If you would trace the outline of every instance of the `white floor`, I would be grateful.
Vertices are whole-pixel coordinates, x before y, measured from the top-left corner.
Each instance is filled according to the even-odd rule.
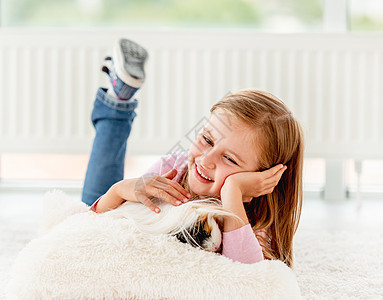
[[[355,230],[359,231],[364,230],[375,230],[383,232],[383,200],[364,200],[364,201],[359,209],[355,200],[346,200],[341,203],[331,203],[316,199],[306,199],[304,202],[302,211],[300,227],[298,228],[307,229],[317,229],[331,232],[336,231],[342,231]]]
[[[358,210],[355,201],[348,201],[341,203],[327,203],[318,199],[306,199],[303,206],[301,222],[296,236],[301,236],[300,243],[302,243],[302,238],[306,239],[310,237],[310,233],[331,234],[342,232],[372,232],[383,233],[383,201],[378,201],[366,200]],[[0,198],[0,282],[6,282],[10,268],[19,251],[32,239],[38,236],[39,224],[42,213],[42,201],[43,193],[8,193],[2,192]],[[80,201],[80,195],[75,193],[70,196]],[[4,286],[0,285],[0,299],[2,299]],[[308,272],[302,268],[297,270],[299,272]]]
[[[365,200],[359,209],[354,200],[347,200],[341,203],[331,203],[316,199],[305,199],[303,205],[301,219],[299,228],[316,230],[317,229],[331,232],[335,231],[354,230],[374,230],[383,231],[383,200]],[[36,192],[32,193],[28,192],[19,193],[9,192],[2,192],[0,195],[0,225],[6,222],[10,222],[16,225],[22,225],[27,223],[37,227],[41,217],[42,211],[42,204],[43,192]],[[70,196],[80,201],[81,195],[77,193],[71,193]]]

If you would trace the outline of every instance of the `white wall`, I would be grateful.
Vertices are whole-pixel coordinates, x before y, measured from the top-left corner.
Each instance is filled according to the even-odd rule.
[[[149,51],[150,56],[147,66],[147,80],[137,97],[141,101],[129,144],[130,153],[151,154],[164,154],[179,143],[186,148],[191,131],[208,112],[211,105],[228,92],[251,87],[268,90],[283,99],[301,122],[304,128],[307,142],[306,156],[330,158],[381,158],[383,154],[382,88],[380,84],[383,78],[383,34],[261,34],[250,31],[139,31],[105,30],[37,30],[1,29],[0,37],[0,152],[21,152],[88,153],[93,134],[89,118],[96,87],[105,82],[106,77],[99,71],[104,56],[109,53],[114,40],[122,36],[129,37],[145,46]]]

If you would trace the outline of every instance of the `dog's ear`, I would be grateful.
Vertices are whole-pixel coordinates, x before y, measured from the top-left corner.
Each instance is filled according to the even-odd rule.
[[[211,217],[218,226],[221,232],[223,232],[223,217],[220,215],[212,214],[212,216]]]

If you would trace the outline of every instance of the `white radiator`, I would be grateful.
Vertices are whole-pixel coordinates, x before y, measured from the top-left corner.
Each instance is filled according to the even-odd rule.
[[[98,86],[106,84],[106,75],[100,72],[103,57],[110,53],[112,42],[122,36],[130,38],[147,47],[150,57],[146,68],[147,80],[137,97],[140,101],[128,146],[129,154],[163,154],[177,148],[187,148],[201,120],[208,117],[210,107],[228,92],[251,87],[267,90],[283,99],[301,122],[304,128],[306,140],[306,156],[330,158],[383,158],[383,35],[347,34],[261,34],[250,31],[187,31],[55,30],[44,31],[1,29],[0,34],[0,152],[89,153],[94,132],[90,120],[92,104]]]

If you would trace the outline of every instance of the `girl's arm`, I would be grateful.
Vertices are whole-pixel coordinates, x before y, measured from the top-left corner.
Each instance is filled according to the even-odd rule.
[[[243,226],[249,224],[249,222],[242,200],[242,195],[241,191],[238,186],[231,184],[225,184],[221,190],[221,199],[223,208],[232,212],[242,219],[243,223],[242,225],[237,219],[230,217],[224,217],[224,232],[232,231],[238,229]]]
[[[249,223],[246,212],[243,205],[243,199],[241,190],[236,184],[229,182],[225,182],[225,184],[221,190],[221,197],[223,208],[232,212],[242,219],[243,223],[240,223],[238,219],[227,217],[224,218],[222,247],[222,254],[227,257],[235,261],[238,261],[242,263],[254,263],[262,261],[264,259],[261,247]]]
[[[257,197],[266,194],[271,193],[275,186],[278,182],[286,168],[281,165],[278,165],[268,170],[261,172],[240,172],[227,177],[224,184],[221,189],[221,197],[223,208],[224,208],[234,213],[244,221],[243,225],[234,218],[224,217],[224,227],[222,246],[222,254],[231,259],[244,263],[253,263],[261,261],[264,259],[261,247],[249,223],[246,211],[242,202],[250,201],[252,197]]]
[[[103,196],[99,198],[96,204],[92,206],[93,210],[97,213],[101,213],[106,212],[110,210],[112,210],[116,208],[126,201],[126,200],[119,196],[119,195],[116,191],[116,189],[117,185],[121,183],[121,181],[113,185]]]
[[[140,202],[151,209],[151,210],[159,214],[160,210],[148,197],[154,197],[159,198],[169,203],[177,206],[187,201],[190,195],[180,184],[172,180],[177,174],[177,170],[173,169],[161,176],[149,176],[123,180],[116,183],[108,190],[106,194],[101,197],[94,209],[95,212],[100,213],[108,211],[116,208],[126,201]]]
[[[237,215],[247,224],[249,223],[245,209],[243,205],[243,202],[251,201],[252,198],[272,193],[275,187],[278,183],[283,173],[288,167],[279,164],[265,171],[259,172],[250,172],[250,171],[234,173],[226,178],[224,184],[221,189],[221,198],[224,207]],[[231,219],[226,218],[226,223],[224,229],[225,231],[229,231],[237,229],[241,226]]]
[[[161,195],[166,197],[165,194],[157,189],[157,191],[153,190],[150,186],[154,184],[156,180],[156,175],[158,180],[166,184],[165,188],[167,193],[175,195],[179,192],[187,197],[190,197],[184,189],[176,184],[182,175],[181,171],[187,164],[188,152],[175,152],[162,157],[153,165],[140,178],[125,180],[117,183],[108,190],[108,192],[97,200],[90,209],[96,212],[104,212],[113,209],[117,207],[126,201],[140,201],[156,212],[157,207],[153,205],[151,201],[147,201],[146,195],[150,195],[150,192],[154,193],[161,198]],[[169,201],[175,205],[179,199],[171,199],[170,195]],[[166,182],[161,178],[158,177],[159,175],[170,180]],[[175,188],[177,191],[172,191],[171,190]],[[171,187],[166,188],[169,184]]]

